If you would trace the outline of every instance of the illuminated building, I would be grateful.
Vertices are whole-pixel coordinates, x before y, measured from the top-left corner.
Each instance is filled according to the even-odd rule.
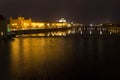
[[[11,16],[10,21],[10,29],[13,30],[19,30],[32,29],[40,29],[53,28],[60,28],[67,27],[71,27],[71,25],[72,24],[68,23],[67,22],[64,18],[60,18],[62,19],[57,22],[36,22],[31,20],[31,17],[30,19],[26,19],[23,17],[18,17],[17,19],[13,19]]]
[[[30,19],[26,19],[23,17],[18,17],[18,19],[13,19],[11,16],[10,21],[10,28],[13,29],[24,29],[31,28],[31,26],[32,20]]]

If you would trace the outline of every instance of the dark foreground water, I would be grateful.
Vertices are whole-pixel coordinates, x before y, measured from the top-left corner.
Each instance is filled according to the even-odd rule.
[[[51,37],[47,38],[43,37],[18,37],[11,41],[0,41],[0,80],[70,80],[70,79],[74,80],[78,80],[82,78],[87,78],[104,79],[104,77],[110,78],[115,77],[119,77],[120,69],[120,39],[118,38],[93,38],[89,37],[84,38],[68,37]]]

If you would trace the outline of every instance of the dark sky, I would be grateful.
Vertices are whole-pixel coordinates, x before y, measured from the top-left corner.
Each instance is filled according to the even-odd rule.
[[[34,19],[42,20],[47,21],[51,20],[53,21],[57,20],[62,17],[66,18],[69,21],[71,21],[85,23],[93,23],[110,22],[120,22],[120,0],[0,0],[0,13],[6,16],[7,18],[11,16],[15,17],[17,16],[21,16],[30,17]]]

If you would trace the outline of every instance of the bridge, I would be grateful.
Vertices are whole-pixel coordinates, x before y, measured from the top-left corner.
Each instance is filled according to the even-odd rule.
[[[12,30],[10,31],[20,35],[23,34],[29,34],[42,33],[54,32],[59,31],[64,31],[72,29],[74,27],[65,27],[61,28],[34,28],[30,29],[32,28],[26,29],[18,29]]]
[[[27,29],[21,29],[11,30],[11,32],[13,32],[17,34],[18,35],[20,35],[25,34],[23,35],[32,34],[43,34],[40,36],[120,36],[120,27],[111,27],[99,26],[101,27],[95,26],[90,27],[92,26],[80,26],[74,27],[76,26],[72,27],[68,27],[56,28],[41,28]]]

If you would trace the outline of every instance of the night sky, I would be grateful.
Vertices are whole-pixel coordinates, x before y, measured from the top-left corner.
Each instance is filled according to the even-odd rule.
[[[0,14],[2,14],[6,17],[9,18],[10,16],[15,17],[19,16],[30,17],[35,20],[51,21],[55,21],[62,17],[66,18],[69,21],[71,21],[85,23],[102,23],[107,22],[120,23],[120,0],[0,0]]]

